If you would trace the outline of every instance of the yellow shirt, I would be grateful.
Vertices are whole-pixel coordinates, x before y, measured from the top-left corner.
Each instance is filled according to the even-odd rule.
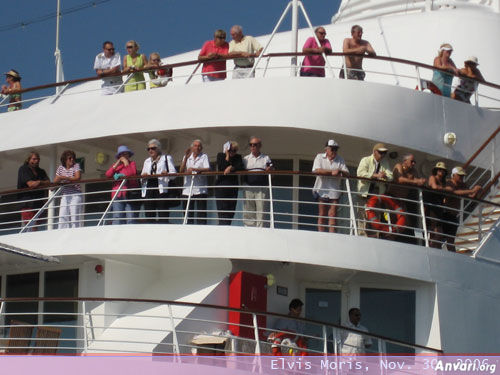
[[[229,43],[229,53],[234,52],[246,52],[251,54],[255,53],[261,49],[262,47],[256,39],[251,36],[244,36],[240,42],[233,40]],[[234,59],[235,65],[241,67],[249,67],[253,66],[254,58],[238,58]]]

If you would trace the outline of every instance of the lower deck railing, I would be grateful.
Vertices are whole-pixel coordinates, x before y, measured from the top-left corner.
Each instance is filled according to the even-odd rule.
[[[440,349],[435,349],[337,325],[271,313],[255,312],[219,306],[168,301],[96,298],[35,298],[31,299],[9,298],[0,300],[0,351],[10,354],[148,353],[236,355],[250,354],[297,355],[313,355],[359,353],[374,354],[403,353],[407,354],[428,353],[441,353]]]

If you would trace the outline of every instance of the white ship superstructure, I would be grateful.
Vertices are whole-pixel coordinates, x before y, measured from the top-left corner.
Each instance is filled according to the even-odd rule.
[[[177,64],[197,59],[199,50],[162,59],[175,67],[173,81],[164,88],[101,96],[99,80],[64,87],[58,94],[20,111],[0,114],[0,148],[2,181],[0,236],[0,314],[8,348],[15,323],[34,335],[51,325],[59,329],[57,340],[60,352],[191,352],[201,335],[222,337],[228,351],[258,352],[269,350],[256,314],[250,317],[251,337],[234,334],[234,322],[226,308],[230,305],[231,274],[242,272],[266,278],[265,299],[267,311],[286,314],[289,300],[296,297],[305,301],[304,317],[321,323],[309,323],[309,351],[343,351],[341,337],[350,307],[362,307],[363,321],[378,344],[370,349],[376,352],[496,352],[500,329],[495,319],[500,312],[499,278],[498,179],[497,129],[500,124],[498,54],[493,47],[500,32],[499,1],[357,1],[343,1],[338,13],[325,28],[336,53],[355,22],[363,25],[364,35],[382,58],[365,58],[366,82],[338,79],[344,56],[329,56],[325,78],[298,77],[290,47],[291,32],[275,34],[256,68],[256,79],[227,80],[202,84],[197,62]],[[143,211],[135,224],[111,225],[110,181],[103,179],[103,172],[112,164],[116,147],[124,143],[134,151],[139,170],[145,157],[147,140],[157,137],[178,166],[187,147],[195,139],[201,139],[212,164],[227,140],[239,141],[241,155],[248,154],[248,138],[256,135],[263,139],[263,152],[270,155],[278,170],[267,177],[268,208],[263,229],[243,226],[243,197],[241,189],[233,226],[218,226],[212,177],[209,183],[208,225],[188,225],[186,213],[180,205],[170,209],[170,224],[142,224]],[[376,142],[384,142],[390,150],[391,166],[409,151],[417,157],[419,173],[427,177],[438,160],[453,166],[466,164],[470,184],[478,182],[485,188],[484,200],[463,199],[459,210],[460,226],[455,245],[461,254],[430,247],[430,230],[426,223],[425,190],[417,189],[411,201],[416,207],[410,245],[394,232],[387,239],[364,237],[359,226],[356,168],[362,156],[369,155]],[[43,169],[53,178],[61,151],[71,149],[85,161],[83,227],[57,230],[60,187],[53,189],[36,219],[22,227],[14,189],[17,169],[33,147],[41,153]],[[336,233],[317,233],[317,206],[312,196],[312,161],[328,139],[335,139],[353,177],[343,180]],[[432,76],[431,64],[440,43],[452,42],[457,66],[469,55],[478,54],[486,83],[480,85],[471,105],[415,89]],[[37,346],[27,331],[19,347],[28,352]],[[298,30],[298,48],[312,33],[310,29]],[[270,328],[277,316],[269,315],[266,324]],[[36,300],[49,297],[68,298],[56,301]],[[28,302],[4,300],[15,297],[25,298]],[[266,46],[269,35],[257,38]]]

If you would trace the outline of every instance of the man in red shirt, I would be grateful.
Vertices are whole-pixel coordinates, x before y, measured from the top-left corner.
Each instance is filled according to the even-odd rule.
[[[198,57],[199,61],[205,61],[202,70],[203,75],[202,76],[204,82],[222,80],[226,79],[226,60],[208,62],[208,60],[223,58],[227,57],[229,49],[229,44],[225,41],[226,37],[226,32],[220,29],[215,31],[213,40],[206,41],[203,46]]]

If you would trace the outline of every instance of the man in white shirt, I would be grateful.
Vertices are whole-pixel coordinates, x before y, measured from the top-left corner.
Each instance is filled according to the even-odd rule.
[[[343,331],[341,335],[342,343],[341,353],[358,354],[365,353],[366,349],[370,348],[372,345],[372,341],[370,337],[360,334],[352,332]],[[351,308],[349,311],[349,322],[347,322],[346,327],[358,330],[364,332],[368,333],[368,329],[360,324],[361,317],[361,313],[359,308]]]
[[[234,25],[230,31],[231,36],[233,39],[229,44],[229,57],[235,57],[234,62],[235,66],[232,78],[237,79],[251,77],[256,76],[254,71],[251,76],[249,76],[254,64],[254,57],[259,56],[263,49],[259,42],[251,36],[244,35],[243,32],[242,27],[238,25]]]
[[[245,180],[247,187],[244,191],[245,200],[243,218],[245,226],[260,227],[264,227],[264,214],[267,210],[266,200],[268,189],[263,186],[268,186],[268,175],[251,174],[246,176]],[[249,143],[251,153],[243,158],[243,162],[244,166],[247,171],[269,171],[274,169],[271,159],[266,155],[260,152],[262,144],[260,138],[256,137],[251,137]]]
[[[120,55],[117,51],[116,53],[112,42],[108,41],[103,42],[103,51],[96,56],[94,64],[94,68],[98,76],[102,77],[102,95],[111,95],[115,93],[123,81],[121,76],[113,76],[109,77],[108,75],[121,72],[121,60]]]
[[[328,140],[325,146],[325,152],[317,155],[314,161],[312,171],[321,176],[317,176],[313,189],[313,194],[318,201],[318,231],[325,231],[326,227],[324,224],[326,216],[328,215],[328,226],[329,232],[335,232],[337,206],[341,195],[340,186],[341,180],[337,177],[348,177],[349,173],[348,169],[343,158],[337,154],[339,146],[335,140]]]
[[[196,176],[198,173],[210,171],[210,166],[208,156],[202,152],[203,147],[201,140],[194,140],[186,151],[180,169],[181,173],[187,172],[192,174],[192,176],[184,176],[184,187],[182,191],[183,203],[184,210],[186,210],[188,197],[191,196],[188,211],[188,224],[194,224],[194,214],[193,209],[196,201],[197,219],[197,224],[206,224],[208,191],[207,184],[207,177],[202,175]]]

